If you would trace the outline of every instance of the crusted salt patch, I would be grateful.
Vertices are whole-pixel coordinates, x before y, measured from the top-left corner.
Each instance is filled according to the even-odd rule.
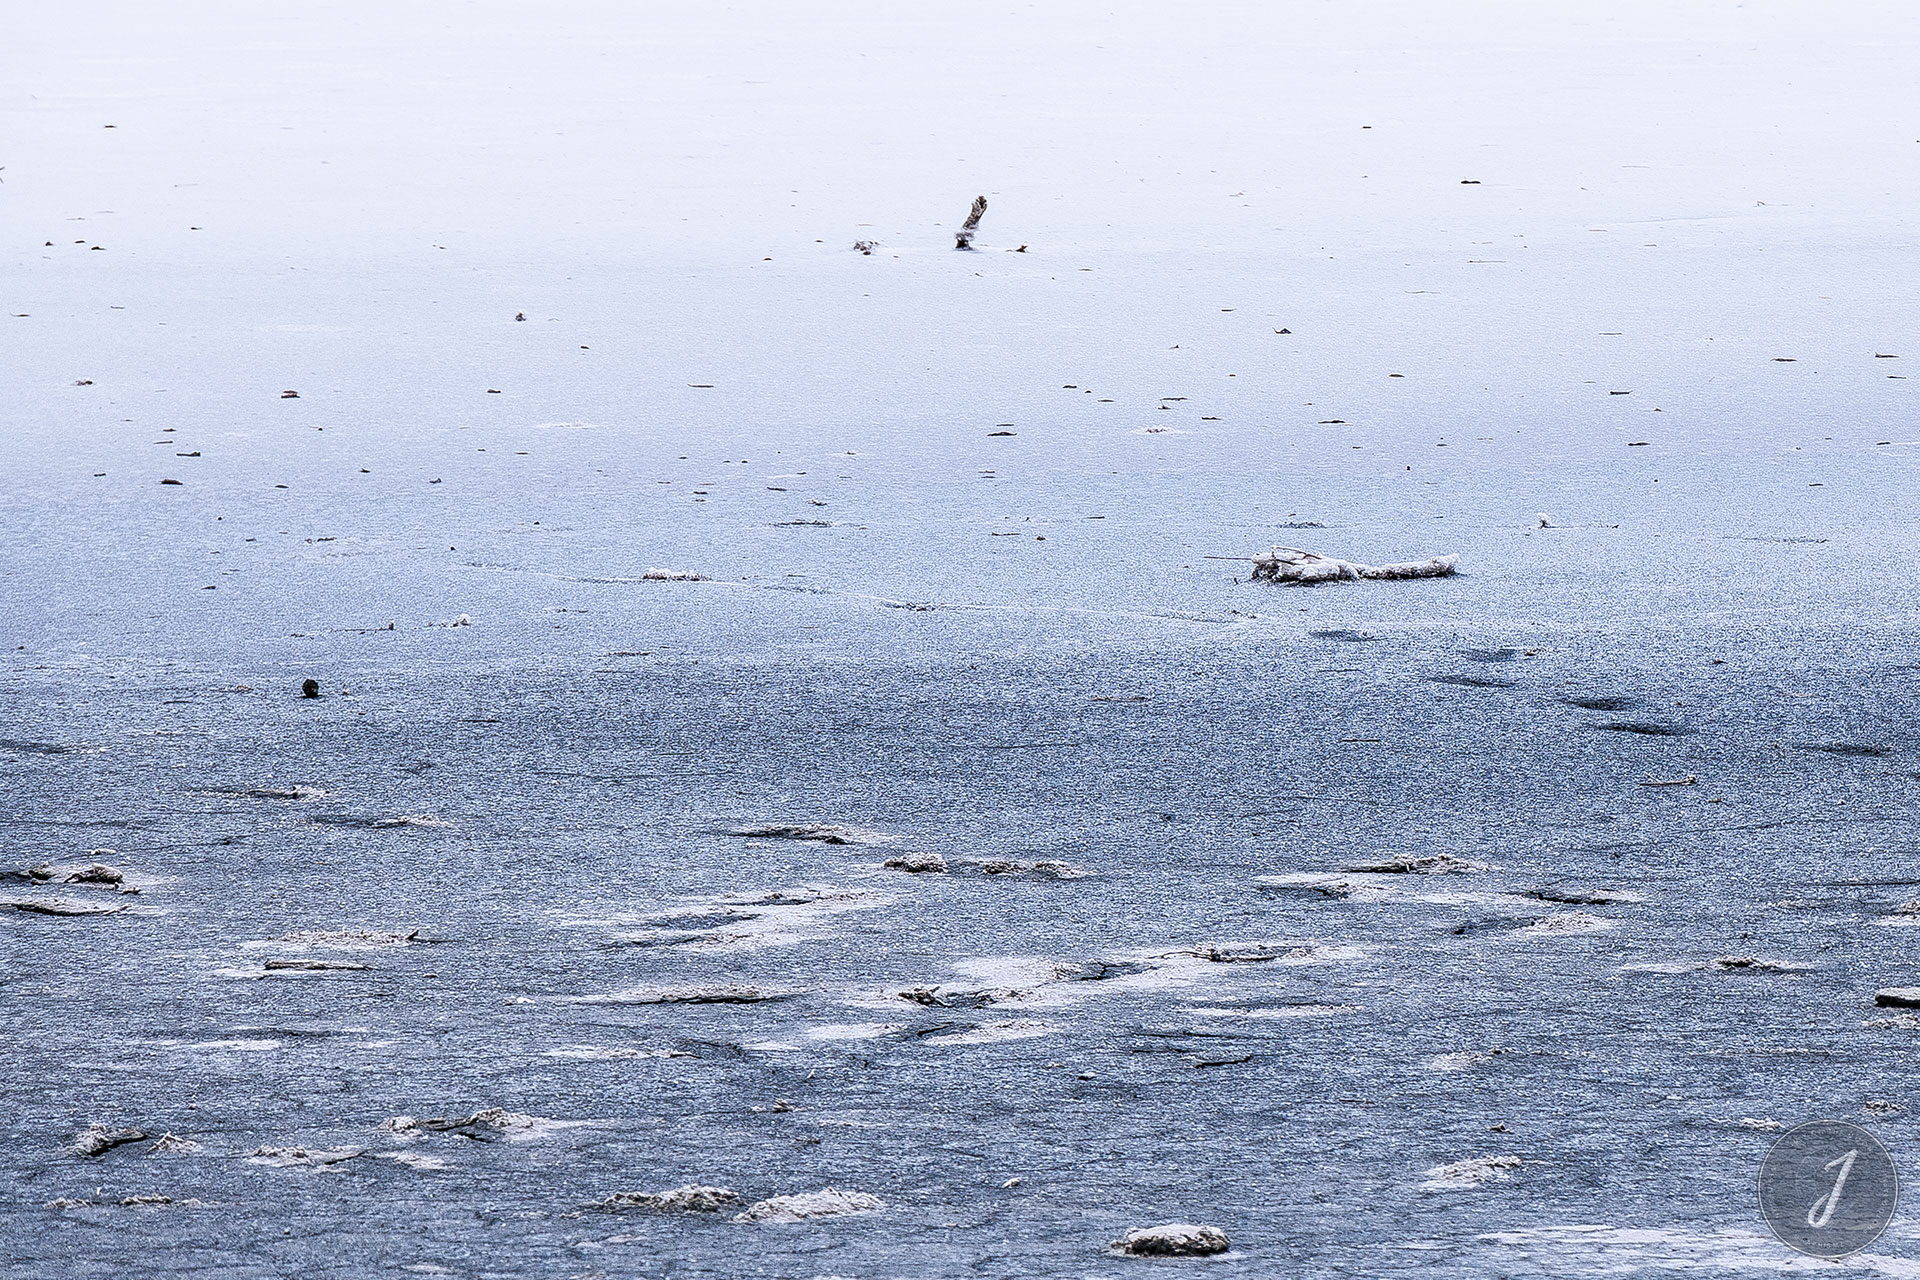
[[[1723,955],[1708,959],[1677,961],[1649,962],[1622,966],[1618,972],[1675,975],[1699,972],[1772,974],[1791,976],[1810,971],[1812,966],[1751,955]]]
[[[444,1171],[452,1168],[451,1163],[440,1157],[412,1151],[371,1153],[373,1158],[390,1160],[419,1172],[433,1172]]]
[[[1482,1050],[1463,1051],[1438,1055],[1429,1060],[1428,1067],[1432,1070],[1456,1072],[1487,1064],[1509,1054],[1508,1049],[1496,1047]]]
[[[968,1029],[925,1038],[924,1043],[946,1046],[987,1044],[1022,1040],[1058,1033],[1061,1029],[1058,1025],[1035,1019],[1017,1018],[985,1023]]]
[[[915,874],[943,874],[949,871],[947,860],[940,853],[911,852],[888,858],[881,864],[884,869],[900,871]]]
[[[204,1149],[199,1142],[176,1135],[171,1132],[165,1132],[147,1149],[154,1154],[189,1154],[198,1152]]]
[[[606,1061],[652,1059],[687,1058],[695,1056],[683,1050],[665,1048],[653,1048],[647,1049],[625,1046],[604,1047],[600,1046],[577,1045],[559,1047],[545,1051],[545,1056],[557,1058],[594,1061]]]
[[[365,1154],[365,1147],[348,1147],[329,1149],[310,1149],[302,1147],[279,1147],[264,1145],[257,1148],[246,1157],[249,1163],[281,1168],[303,1167],[320,1168],[332,1168]]]
[[[133,1128],[116,1128],[95,1122],[77,1134],[66,1147],[69,1154],[85,1158],[97,1157],[117,1147],[152,1137],[145,1131]]]
[[[1031,956],[975,956],[959,959],[952,964],[954,971],[969,982],[985,987],[1000,987],[1020,989],[1035,987],[1051,981],[1056,975],[1057,961],[1045,957]]]
[[[1262,1020],[1274,1020],[1313,1017],[1322,1017],[1361,1012],[1361,1006],[1346,1004],[1304,1003],[1263,1007],[1184,1007],[1181,1012],[1192,1016]]]
[[[734,1217],[735,1222],[764,1223],[792,1223],[814,1219],[880,1212],[885,1208],[884,1202],[871,1194],[829,1187],[815,1192],[778,1196],[756,1202]]]
[[[876,1039],[901,1032],[906,1028],[903,1023],[871,1023],[829,1024],[811,1027],[804,1034],[807,1039],[818,1041],[858,1041]]]
[[[594,1203],[590,1208],[609,1210],[632,1208],[647,1208],[661,1211],[711,1213],[740,1203],[740,1196],[730,1188],[690,1183],[659,1192],[618,1192]]]
[[[1907,927],[1920,925],[1920,898],[1904,902],[1887,914],[1878,918],[1875,922],[1882,926]]]
[[[57,897],[0,899],[0,907],[8,907],[24,913],[71,917],[113,914],[126,911],[129,905],[93,901],[89,902]]]
[[[1362,959],[1371,953],[1372,947],[1356,944],[1331,944],[1310,940],[1279,940],[1241,943],[1206,943],[1172,952],[1160,953],[1153,958],[1176,961],[1188,957],[1203,964],[1270,963],[1300,965],[1348,962]]]
[[[420,930],[416,928],[409,930],[301,930],[289,932],[272,939],[249,940],[241,944],[242,948],[251,950],[274,949],[314,949],[355,950],[406,947],[417,942]]]
[[[619,914],[570,917],[562,927],[617,925],[630,928],[614,937],[616,943],[637,946],[664,946],[714,951],[754,950],[793,945],[831,936],[838,931],[837,917],[882,906],[892,901],[887,895],[828,886],[803,887],[757,892],[733,892],[716,896],[684,899],[667,910],[647,915]]]
[[[1415,903],[1445,905],[1493,905],[1537,909],[1540,900],[1534,895],[1487,889],[1466,889],[1449,883],[1449,877],[1379,873],[1362,873],[1334,876],[1319,872],[1270,874],[1255,877],[1254,884],[1264,892],[1294,894],[1361,905],[1393,903]]]
[[[1091,873],[1080,867],[1059,859],[1028,860],[1004,858],[967,861],[959,865],[991,877],[1024,877],[1057,880],[1074,880],[1087,878]]]
[[[1547,916],[1514,931],[1512,936],[1525,938],[1556,937],[1605,932],[1617,928],[1613,921],[1584,912],[1562,912]]]
[[[617,992],[561,997],[558,1002],[570,1004],[627,1004],[644,1005],[667,1004],[747,1004],[790,999],[804,993],[799,989],[773,989],[744,984],[714,984],[708,985],[652,986],[636,987]]]
[[[1477,1188],[1490,1181],[1507,1179],[1509,1171],[1521,1167],[1523,1161],[1516,1155],[1504,1154],[1494,1156],[1473,1158],[1428,1169],[1421,1187],[1428,1190],[1461,1190]]]
[[[412,1116],[395,1116],[379,1127],[401,1141],[418,1141],[427,1134],[437,1132],[455,1132],[473,1136],[482,1131],[495,1132],[514,1142],[535,1140],[565,1130],[598,1126],[606,1122],[591,1120],[563,1120],[515,1112],[496,1107],[480,1110],[466,1116],[420,1118]]]
[[[1462,858],[1448,854],[1413,855],[1407,854],[1390,854],[1370,862],[1344,865],[1341,870],[1346,873],[1417,875],[1467,874],[1491,869],[1489,864]]]
[[[1645,894],[1602,888],[1587,888],[1558,885],[1548,885],[1525,890],[1519,896],[1535,900],[1576,906],[1591,905],[1635,904],[1645,902]]]
[[[1229,1236],[1217,1227],[1185,1223],[1169,1223],[1158,1226],[1132,1229],[1110,1246],[1110,1251],[1118,1255],[1138,1257],[1205,1257],[1225,1253],[1230,1247]]]
[[[354,962],[276,958],[266,960],[259,966],[226,966],[213,971],[216,976],[235,979],[254,980],[273,978],[308,977],[332,973],[369,971],[370,966]]]
[[[131,895],[140,895],[144,886],[158,881],[138,879],[125,868],[94,860],[100,857],[116,856],[114,850],[101,849],[90,851],[90,861],[41,864],[26,869],[23,876],[37,885],[69,885],[103,889]]]

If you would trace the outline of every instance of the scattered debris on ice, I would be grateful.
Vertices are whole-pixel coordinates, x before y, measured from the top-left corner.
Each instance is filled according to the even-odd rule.
[[[1122,1256],[1145,1257],[1203,1257],[1225,1253],[1231,1246],[1227,1235],[1218,1227],[1181,1223],[1170,1223],[1158,1226],[1132,1229],[1110,1246],[1111,1252]]]
[[[778,1196],[756,1202],[734,1217],[735,1222],[793,1223],[812,1219],[870,1213],[882,1211],[886,1207],[880,1199],[870,1194],[828,1187],[816,1192]]]

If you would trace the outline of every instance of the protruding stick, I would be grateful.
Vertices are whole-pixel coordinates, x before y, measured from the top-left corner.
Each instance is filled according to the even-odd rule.
[[[980,221],[987,208],[987,199],[983,196],[977,196],[973,202],[969,215],[956,235],[956,250],[971,250],[972,241]]]

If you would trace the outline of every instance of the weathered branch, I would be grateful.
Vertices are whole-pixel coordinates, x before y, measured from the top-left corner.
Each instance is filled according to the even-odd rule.
[[[971,250],[972,241],[980,221],[987,208],[987,199],[983,196],[977,196],[973,202],[970,214],[956,234],[955,249],[960,250]]]
[[[1393,580],[1447,576],[1456,571],[1458,553],[1435,556],[1419,561],[1372,565],[1346,561],[1297,548],[1276,546],[1269,552],[1253,557],[1252,579],[1285,583],[1308,584],[1360,579]]]

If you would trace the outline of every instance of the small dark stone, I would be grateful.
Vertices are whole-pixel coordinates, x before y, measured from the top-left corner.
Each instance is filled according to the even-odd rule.
[[[316,699],[320,697],[320,686],[317,679],[308,678],[301,684],[301,691],[303,698]]]

